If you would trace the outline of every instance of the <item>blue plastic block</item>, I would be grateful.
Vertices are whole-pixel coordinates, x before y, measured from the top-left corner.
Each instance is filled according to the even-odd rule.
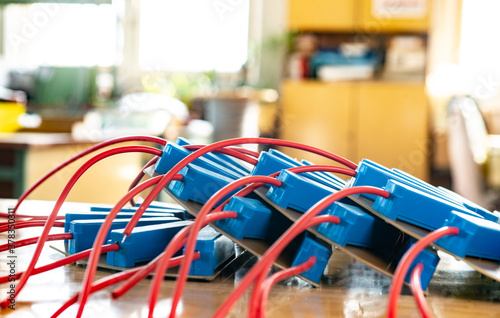
[[[200,251],[200,258],[196,260],[191,264],[190,275],[201,276],[210,276],[214,275],[215,270],[221,266],[225,262],[235,255],[234,243],[227,237],[219,233],[209,226],[205,226],[198,234],[195,250]]]
[[[104,221],[103,219],[91,220],[76,220],[71,222],[69,232],[73,233],[73,239],[69,240],[68,249],[68,253],[72,254],[77,253],[92,247],[96,236],[100,228]],[[137,224],[137,226],[167,223],[179,221],[179,219],[174,217],[154,217],[150,218],[141,218]],[[115,219],[110,227],[110,231],[116,229],[125,228],[130,219]],[[108,232],[105,242],[109,239],[110,232]]]
[[[451,191],[444,191],[443,189],[437,188],[419,179],[397,169],[391,170],[381,165],[364,158],[358,166],[356,176],[349,181],[349,186],[361,186],[365,185],[372,186],[379,188],[385,188],[389,180],[393,180],[417,190],[428,194],[432,196],[448,202],[452,205],[456,205],[458,210],[466,212],[470,211],[480,215],[485,218],[497,222],[499,217],[467,200],[461,200],[459,194],[451,195]],[[369,193],[360,195],[375,201],[378,197]]]
[[[423,290],[427,289],[428,285],[430,282],[435,272],[437,266],[440,260],[439,256],[433,249],[427,248],[422,251],[415,259],[411,265],[405,278],[405,282],[410,283],[411,274],[415,266],[419,263],[423,263],[423,270],[420,277],[421,281],[421,285]],[[413,243],[408,246],[409,249],[413,244]],[[411,241],[414,242],[413,238]]]
[[[260,154],[258,162],[251,173],[251,175],[269,175],[278,172],[285,169],[289,169],[295,167],[302,166],[304,165],[297,161],[282,154],[282,156],[277,156],[277,150],[272,153],[268,152],[263,152]],[[323,184],[331,188],[331,183],[323,178],[311,173],[301,173],[301,176],[305,177]]]
[[[339,202],[336,202],[327,209],[326,214],[333,215],[340,218],[339,224],[327,223],[320,224],[318,228],[318,232],[337,244],[341,246],[351,245],[381,250],[393,248],[397,241],[401,233],[398,229],[382,220],[370,214],[360,207]]]
[[[182,200],[188,201],[189,200],[204,204],[212,195],[225,186],[234,181],[231,179],[224,176],[198,166],[190,164],[179,172],[183,175],[182,181],[172,181],[169,186],[169,190],[175,195]],[[228,198],[242,188],[238,188],[225,197],[222,201]]]
[[[318,175],[329,182],[333,188],[335,188],[339,190],[344,188],[345,187],[346,181],[335,175],[329,172],[321,171],[317,171],[319,172],[312,172],[312,174]],[[302,160],[301,162],[305,165],[314,165],[316,164],[306,160]]]
[[[260,157],[259,155],[258,161],[251,173],[251,175],[262,175],[266,176],[280,171],[284,169],[288,169],[289,168],[298,166],[286,161],[271,154],[267,152],[261,152]]]
[[[184,207],[176,203],[163,202],[159,201],[152,201],[148,208],[149,209],[171,210],[184,210]],[[142,202],[136,202],[135,207],[139,207],[140,206]]]
[[[173,143],[168,143],[165,147],[162,155],[157,162],[155,167],[155,171],[160,174],[164,174],[167,172],[183,159],[188,156],[191,152],[183,147]],[[237,179],[242,176],[202,156],[192,161],[192,164],[199,166],[210,171],[216,172],[227,177],[231,179]]]
[[[64,230],[66,233],[69,232],[71,222],[77,220],[104,219],[110,214],[105,212],[80,212],[76,213],[70,212],[65,214],[65,219]],[[141,218],[156,217],[175,217],[172,213],[144,213]],[[125,218],[129,219],[132,218],[135,213],[129,212],[121,212],[117,214],[115,219],[121,219]]]
[[[183,219],[182,218],[184,213],[184,209],[183,208],[175,209],[165,209],[150,207],[148,207],[145,212],[146,213],[155,214],[160,217],[163,216],[172,216]],[[111,207],[91,207],[91,212],[104,212],[108,213],[111,211]],[[134,213],[137,211],[138,207],[137,205],[136,207],[132,207],[122,208],[118,214],[119,215],[123,213]]]
[[[424,228],[429,230],[433,230],[442,227],[448,217],[450,217],[452,211],[456,210],[483,219],[480,215],[464,208],[458,205],[421,191],[393,180],[389,180],[385,188],[391,195],[386,199],[382,197],[378,197],[375,201],[372,207],[377,211],[387,217],[393,220],[401,220]]]
[[[185,227],[193,223],[192,221],[179,221],[175,222],[153,225],[135,227],[129,237],[122,242],[123,238],[123,229],[113,230],[107,243],[119,242],[120,250],[107,253],[107,265],[123,267],[132,267],[139,263],[150,261],[163,252],[168,244],[177,233]]]
[[[294,255],[293,260],[291,266],[296,266],[301,264],[308,260],[310,256],[314,255],[316,257],[316,261],[314,265],[309,269],[300,275],[316,283],[318,283],[322,275],[332,253],[332,247],[325,243],[319,241],[315,236],[311,234],[306,232],[299,247]]]
[[[499,215],[489,211],[473,202],[448,189],[441,187],[437,187],[437,189],[438,189],[450,197],[454,197],[457,201],[461,202],[463,206],[472,211],[480,215],[487,220],[498,223],[500,219]]]
[[[335,192],[334,190],[316,182],[289,171],[284,170],[277,179],[283,182],[280,187],[272,186],[267,193],[267,197],[279,206],[283,208],[291,208],[301,212],[305,212],[312,206],[325,197]]]
[[[500,261],[500,245],[497,243],[500,242],[500,224],[483,219],[476,218],[466,214],[458,212],[452,212],[449,218],[444,224],[444,226],[458,227],[460,233],[456,235],[451,235],[441,238],[436,243],[459,257],[469,256],[483,258]]]
[[[237,218],[233,219],[224,219],[217,221],[216,225],[230,235],[237,239],[250,238],[261,239],[265,239],[267,236],[271,222],[272,211],[261,202],[257,200],[243,197],[232,197],[230,201],[225,206],[223,210],[226,211],[233,211],[237,212]]]
[[[231,171],[242,176],[248,175],[249,171],[248,167],[243,169],[240,164],[235,164],[235,160],[239,160],[224,154],[219,153],[215,152],[210,152],[202,156],[220,165],[225,167]],[[190,145],[189,141],[183,138],[178,138],[176,143],[181,146]]]

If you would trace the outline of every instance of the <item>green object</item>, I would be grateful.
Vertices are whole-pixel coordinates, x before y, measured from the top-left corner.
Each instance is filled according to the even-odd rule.
[[[95,95],[97,67],[49,67],[43,66],[38,69],[35,80],[34,101],[38,111],[51,110],[64,111],[58,115],[77,114],[87,109]]]

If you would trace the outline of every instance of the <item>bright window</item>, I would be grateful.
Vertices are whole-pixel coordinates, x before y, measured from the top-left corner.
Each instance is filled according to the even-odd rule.
[[[39,3],[30,5],[20,4],[11,4],[6,6],[4,10],[4,34],[3,38],[4,60],[11,65],[35,66],[40,65],[67,66],[91,66],[95,65],[110,66],[115,64],[116,52],[116,12],[112,5]]]
[[[249,12],[249,0],[141,0],[141,6],[139,60],[140,68],[148,70],[159,70],[197,72],[214,70],[220,72],[237,72],[247,60],[247,51]]]

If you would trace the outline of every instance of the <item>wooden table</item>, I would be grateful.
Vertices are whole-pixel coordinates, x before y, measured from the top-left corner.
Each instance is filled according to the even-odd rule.
[[[269,299],[268,317],[384,317],[386,311],[387,295],[391,279],[353,260],[341,252],[335,251],[322,280],[320,288],[311,288],[297,278],[290,279],[274,288]],[[427,300],[435,317],[500,317],[500,283],[484,277],[463,263],[457,262],[444,254],[428,290]],[[25,288],[16,299],[16,311],[8,310],[1,312],[0,316],[17,317],[48,317],[80,289],[85,268],[77,265],[69,265],[43,274],[33,276]],[[256,260],[249,257],[241,268],[224,271],[214,282],[188,282],[180,308],[179,317],[211,317]],[[85,310],[85,317],[146,317],[148,293],[150,279],[143,281],[122,298],[118,300],[112,300],[109,295],[110,288],[92,295]],[[408,288],[405,287],[399,305],[399,317],[420,317]],[[157,316],[165,317],[168,310],[174,281],[165,279],[157,308]],[[46,201],[27,201],[19,213],[47,214],[53,203]],[[33,246],[16,248],[18,272],[26,267],[34,250]],[[39,264],[45,264],[64,257],[48,246],[55,245],[61,246],[62,242],[49,242],[44,249]],[[246,317],[248,293],[234,307],[229,317]],[[16,230],[16,240],[34,236],[41,232],[41,228]],[[4,275],[9,271],[7,253],[3,251],[0,255],[0,274]],[[12,206],[15,200],[0,200],[0,211],[5,212],[8,206]],[[77,306],[72,306],[62,317],[74,317]],[[82,205],[77,203],[66,203],[62,210],[70,210]],[[110,271],[98,270],[96,279],[109,275]],[[2,298],[7,295],[8,287],[6,283],[0,287]],[[6,242],[6,233],[0,233],[0,245]]]

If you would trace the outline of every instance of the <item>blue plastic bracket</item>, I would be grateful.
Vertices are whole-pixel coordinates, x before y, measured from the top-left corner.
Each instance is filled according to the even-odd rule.
[[[178,232],[188,225],[192,224],[192,221],[179,221],[175,222],[153,225],[135,227],[129,237],[122,242],[123,238],[123,229],[113,230],[107,243],[119,242],[120,250],[107,253],[107,265],[123,267],[132,267],[139,263],[150,261],[163,252],[167,245]]]

